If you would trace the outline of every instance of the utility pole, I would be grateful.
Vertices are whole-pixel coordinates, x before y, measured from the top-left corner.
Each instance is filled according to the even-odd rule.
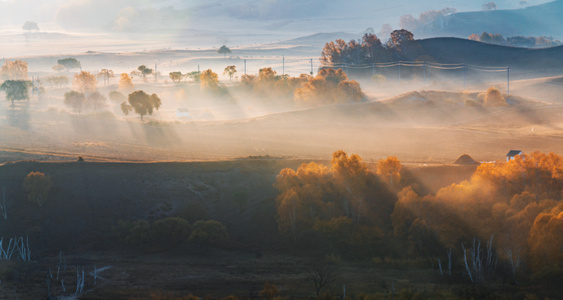
[[[313,59],[310,59],[311,69],[310,74],[312,77],[313,73]]]
[[[285,58],[286,57],[282,56],[282,75],[285,75]]]
[[[246,59],[244,59],[244,74],[246,75],[247,74],[246,71]]]
[[[424,62],[423,70],[424,78],[424,86],[426,86],[426,62]]]
[[[155,63],[155,68],[154,72],[155,82],[159,81],[157,79],[157,63]]]
[[[507,67],[507,95],[511,94],[510,93],[510,67]]]
[[[399,80],[401,83],[401,62],[399,62],[398,65],[398,70]]]

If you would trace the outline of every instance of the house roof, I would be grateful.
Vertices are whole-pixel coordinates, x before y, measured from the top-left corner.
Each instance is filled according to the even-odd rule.
[[[507,156],[511,157],[522,154],[523,152],[520,150],[510,150],[507,155]]]

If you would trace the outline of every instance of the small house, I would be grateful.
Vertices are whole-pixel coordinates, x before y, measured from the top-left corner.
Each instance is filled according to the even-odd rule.
[[[507,162],[511,161],[509,160],[514,160],[517,155],[520,155],[524,153],[520,150],[510,150],[506,156],[507,156]]]
[[[186,108],[178,108],[176,112],[176,117],[179,118],[183,118],[181,117],[187,118],[191,117],[190,116],[189,110]]]

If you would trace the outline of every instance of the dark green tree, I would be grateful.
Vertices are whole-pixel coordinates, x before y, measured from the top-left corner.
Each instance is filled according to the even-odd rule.
[[[138,67],[139,72],[141,72],[141,74],[143,77],[144,80],[148,74],[149,75],[152,74],[153,70],[149,68],[148,68],[144,65],[142,65]]]
[[[14,100],[25,100],[29,99],[29,95],[28,91],[32,84],[29,80],[7,80],[0,86],[0,90],[6,92],[6,99],[12,102],[12,105],[14,105]]]
[[[70,58],[59,59],[57,62],[58,65],[60,65],[64,66],[67,70],[68,71],[72,69],[77,69],[81,68],[81,63],[75,58],[74,58],[68,57]]]
[[[22,27],[22,29],[29,31],[34,30],[39,31],[38,23],[30,21],[26,21]]]
[[[225,54],[223,55],[226,56],[226,54],[231,54],[231,50],[225,45],[221,46],[217,51],[217,53],[221,54]]]

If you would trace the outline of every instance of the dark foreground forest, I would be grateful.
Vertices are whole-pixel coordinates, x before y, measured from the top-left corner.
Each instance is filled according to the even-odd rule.
[[[403,166],[395,156],[368,164],[358,156],[336,151],[330,161],[311,162],[260,157],[218,162],[166,163],[98,163],[83,161],[60,163],[18,162],[1,165],[2,203],[0,289],[8,298],[33,299],[74,295],[82,299],[194,299],[198,297],[224,298],[230,295],[238,299],[259,298],[341,298],[344,294],[351,299],[556,299],[561,291],[563,226],[562,181],[563,164],[560,155],[538,153],[519,156],[507,163],[423,166]]]

